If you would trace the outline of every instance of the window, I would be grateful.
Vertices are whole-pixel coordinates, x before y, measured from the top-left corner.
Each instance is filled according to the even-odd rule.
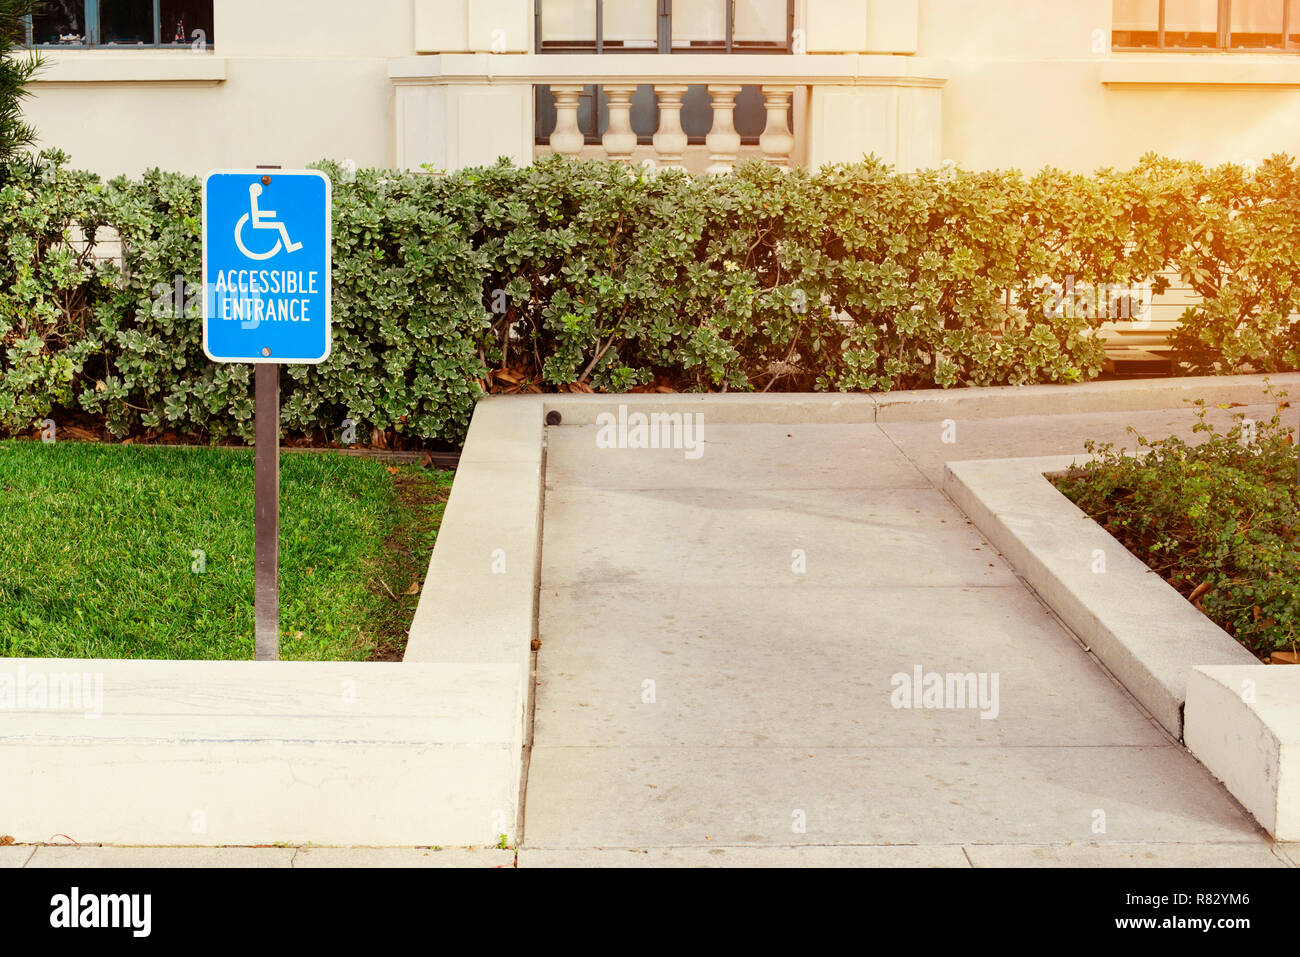
[[[1300,52],[1300,0],[1114,0],[1113,46],[1121,50],[1210,50],[1252,52]]]
[[[794,5],[777,0],[679,0],[675,10],[668,4],[671,21],[671,52],[789,52]]]
[[[794,0],[560,0],[535,0],[537,53],[792,53]],[[766,125],[765,105],[758,85],[745,86],[736,101],[735,124],[744,144],[755,144]],[[711,100],[704,85],[692,85],[683,99],[682,125],[691,143],[702,143],[712,125]],[[589,143],[598,143],[607,125],[607,111],[599,85],[588,85],[579,103],[579,124]],[[641,143],[649,143],[657,127],[658,110],[652,85],[639,86],[632,102],[631,121]],[[555,125],[555,106],[548,87],[536,87],[536,142],[546,143]]]
[[[536,0],[538,52],[740,52],[790,52],[794,7],[793,0],[673,0]]]
[[[213,44],[213,0],[47,0],[29,23],[30,40],[38,46],[159,48],[187,46],[201,42],[205,48]]]
[[[538,52],[549,53],[572,52],[658,52],[659,0],[614,0],[607,4],[597,0],[542,0],[537,9],[539,46]]]

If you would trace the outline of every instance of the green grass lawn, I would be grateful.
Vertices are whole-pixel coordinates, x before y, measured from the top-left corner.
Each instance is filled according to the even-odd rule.
[[[251,659],[253,655],[253,454],[247,449],[187,449],[0,440],[0,656],[192,659]],[[280,559],[282,658],[301,660],[360,660],[399,658],[418,597],[411,589],[423,579],[452,474],[329,453],[282,453]]]

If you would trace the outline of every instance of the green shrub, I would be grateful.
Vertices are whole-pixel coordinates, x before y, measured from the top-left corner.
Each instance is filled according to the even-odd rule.
[[[353,419],[362,437],[372,429],[390,430],[424,440],[462,437],[485,370],[476,344],[486,320],[480,301],[484,262],[466,243],[462,226],[443,215],[434,178],[363,171],[353,174],[324,163],[334,183],[333,353],[320,366],[290,366],[282,374],[282,420],[285,430],[339,439],[345,419]],[[77,399],[81,408],[101,415],[114,434],[165,429],[219,438],[232,433],[251,440],[253,407],[251,366],[208,361],[201,346],[200,184],[196,178],[152,170],[138,180],[114,179],[104,192],[104,216],[120,235],[124,268],[114,301],[113,320],[102,329],[103,345]]]
[[[1178,219],[1182,229],[1176,263],[1184,279],[1203,300],[1186,310],[1171,340],[1180,357],[1197,373],[1229,373],[1249,369],[1266,373],[1300,369],[1300,325],[1290,318],[1300,311],[1300,269],[1296,268],[1300,241],[1300,173],[1290,157],[1275,156],[1253,170],[1234,165],[1207,170],[1196,164],[1180,164],[1176,169],[1189,208]]]
[[[414,443],[459,441],[478,395],[503,389],[866,390],[1081,381],[1100,374],[1105,350],[1097,329],[1111,316],[1088,302],[1087,289],[1165,285],[1161,273],[1176,267],[1208,298],[1190,313],[1175,341],[1199,371],[1295,367],[1299,329],[1289,324],[1300,281],[1293,273],[1298,175],[1292,160],[1278,156],[1251,178],[1234,166],[1213,170],[1148,156],[1135,169],[1084,176],[1050,169],[1031,175],[946,169],[899,175],[875,159],[811,172],[749,164],[722,178],[551,157],[523,169],[503,163],[444,176],[320,166],[334,181],[334,355],[319,366],[292,366],[283,373],[283,421],[289,431],[336,439],[350,418],[363,441],[375,429]],[[51,154],[0,193],[0,431],[23,430],[56,409],[99,416],[113,434],[176,432],[215,439],[252,436],[252,390],[249,366],[211,363],[201,352],[200,203],[198,179],[156,170],[103,184]],[[121,264],[101,259],[120,240]],[[102,243],[77,243],[78,226]]]
[[[476,246],[490,257],[484,297],[496,309],[488,356],[495,363],[530,362],[542,381],[553,387],[577,382],[619,392],[666,375],[682,388],[761,388],[773,365],[795,351],[818,348],[809,324],[825,326],[828,315],[816,289],[799,289],[799,262],[780,249],[786,237],[817,211],[807,175],[750,165],[729,178],[702,179],[671,171],[656,175],[614,163],[573,163],[554,156],[523,170],[506,166],[460,173],[446,180],[449,190],[473,204]]]
[[[1291,431],[1283,425],[1280,410],[1266,423],[1249,423],[1241,416],[1227,433],[1219,433],[1206,420],[1205,402],[1199,402],[1197,432],[1206,439],[1194,446],[1174,436],[1154,443],[1139,436],[1141,455],[1125,455],[1109,445],[1087,445],[1099,458],[1056,483],[1063,492],[1185,596],[1195,596],[1204,612],[1253,652],[1263,656],[1275,650],[1296,650],[1300,635],[1300,487],[1297,483],[1297,457]]]
[[[7,184],[0,188],[0,372],[0,432],[14,432],[47,418],[56,406],[73,407],[85,365],[103,352],[103,327],[113,325],[115,291],[121,282],[116,268],[95,259],[94,233],[103,223],[102,186],[94,175],[63,169],[63,155],[48,154],[40,165],[12,166]]]
[[[1049,169],[1029,179],[1016,172],[923,171],[909,177],[896,176],[883,164],[871,162],[827,169],[816,177],[829,235],[817,258],[835,307],[852,319],[842,350],[843,366],[830,365],[818,381],[822,387],[880,390],[937,386],[1071,382],[1095,377],[1101,370],[1105,346],[1095,333],[1108,315],[1075,303],[1052,302],[1052,283],[1074,289],[1153,282],[1166,257],[1166,235],[1144,218],[1144,206],[1133,200],[1153,188],[1142,170],[1120,175],[1106,170],[1091,178]]]
[[[530,167],[467,171],[447,179],[474,209],[475,243],[492,257],[486,295],[498,303],[490,361],[531,361],[540,380],[553,387],[579,382],[617,391],[663,376],[688,388],[843,390],[1081,380],[1099,374],[1105,348],[1096,333],[1106,314],[1047,309],[1049,284],[1130,285],[1152,281],[1169,257],[1168,238],[1130,197],[1154,186],[1139,174],[1102,173],[1097,179],[1047,170],[1031,180],[1014,173],[925,172],[902,177],[874,159],[813,174],[749,164],[726,178],[694,178],[670,171],[656,176],[617,164],[573,163],[553,156]]]

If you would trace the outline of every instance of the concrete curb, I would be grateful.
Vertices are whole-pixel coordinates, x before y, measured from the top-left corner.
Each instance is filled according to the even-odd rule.
[[[519,678],[515,666],[317,662],[1,659],[0,683],[6,690],[0,736],[0,828],[21,843],[45,842],[60,834],[82,843],[198,845],[487,843],[493,831],[492,811],[510,807],[517,768],[516,746]]]
[[[19,842],[42,842],[61,832],[82,843],[209,845],[292,843],[367,845],[491,845],[520,836],[522,761],[531,706],[531,640],[535,632],[543,463],[542,403],[539,398],[485,400],[478,405],[401,664],[357,663],[0,659],[0,705],[7,715],[0,730],[0,779],[9,783],[0,799],[0,821]],[[14,700],[18,689],[35,673],[98,680],[102,687],[102,716],[94,718],[33,699]]]
[[[1208,768],[1277,841],[1300,841],[1300,667],[1262,667],[1197,667],[1189,678],[1185,716],[1187,748]]]
[[[652,411],[667,414],[706,413],[708,422],[715,424],[793,424],[813,422],[824,424],[869,424],[876,421],[877,396],[867,394],[809,393],[790,394],[716,393],[640,393],[636,394],[578,394],[545,396],[545,411],[561,413],[564,425],[594,425],[598,416],[607,413],[617,416],[620,405],[635,411]]]
[[[476,407],[409,634],[404,662],[496,666],[511,669],[518,687],[510,720],[513,736],[508,803],[495,806],[505,817],[463,843],[493,843],[504,832],[513,843],[522,827],[522,772],[532,695],[531,644],[536,632],[544,479],[544,425],[542,396],[486,397]]]
[[[532,397],[509,397],[510,401],[543,400],[545,412],[560,411],[566,425],[592,425],[600,413],[616,413],[620,405],[672,414],[706,411],[715,424],[784,424],[803,423],[846,424],[939,420],[947,418],[982,418],[1098,412],[1139,411],[1184,408],[1199,398],[1211,405],[1234,403],[1246,405],[1267,402],[1266,382],[1276,389],[1300,396],[1300,373],[1272,375],[1217,376],[1095,382],[1077,384],[982,387],[875,393],[724,393],[550,394]]]
[[[1087,459],[1076,455],[1041,458],[948,462],[943,489],[1075,633],[1172,735],[1181,739],[1188,682],[1194,667],[1205,665],[1260,666],[1260,662],[1067,499],[1044,477]]]
[[[1197,399],[1204,399],[1209,405],[1235,403],[1249,405],[1269,401],[1265,387],[1266,379],[1275,391],[1286,391],[1293,395],[1300,394],[1300,373],[1265,376],[1217,376],[1099,382],[1059,385],[1039,385],[894,392],[877,396],[877,421],[888,422],[959,418],[989,418],[1028,415],[1160,410],[1186,407]]]

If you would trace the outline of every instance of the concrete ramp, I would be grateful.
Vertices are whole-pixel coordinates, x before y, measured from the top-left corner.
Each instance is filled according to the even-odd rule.
[[[1203,768],[1160,728],[1062,625],[929,479],[942,423],[908,422],[902,442],[873,421],[848,421],[844,410],[794,423],[714,421],[706,404],[703,449],[641,448],[619,437],[625,422],[567,413],[547,434],[533,739],[526,785],[524,847],[538,849],[708,847],[729,848],[907,845],[909,863],[948,863],[954,845],[1071,846],[1201,845],[1269,854],[1253,822]],[[627,397],[630,409],[651,413],[659,396]],[[1108,425],[1115,433],[1142,417],[1125,412]],[[1002,445],[1016,446],[1017,429],[1008,419]],[[985,420],[984,445],[998,422]]]

